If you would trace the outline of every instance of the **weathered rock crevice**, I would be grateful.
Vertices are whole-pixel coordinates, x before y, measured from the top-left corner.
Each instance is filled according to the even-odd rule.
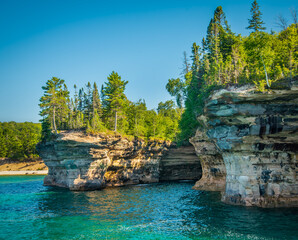
[[[166,141],[151,141],[147,142],[139,139],[129,140],[120,136],[108,136],[104,135],[92,136],[87,136],[83,132],[75,131],[66,131],[59,134],[58,138],[52,141],[38,144],[39,153],[42,158],[49,169],[48,175],[44,178],[44,184],[47,185],[69,188],[71,190],[94,190],[109,186],[119,186],[135,184],[160,182],[162,180],[182,180],[187,179],[196,180],[201,177],[201,168],[199,159],[196,156],[193,147],[184,148],[179,150]],[[173,157],[178,154],[179,157]]]
[[[250,206],[271,207],[298,207],[298,181],[297,176],[298,162],[297,158],[298,148],[298,95],[297,80],[286,90],[272,90],[266,93],[258,93],[254,87],[247,87],[224,89],[215,92],[210,96],[204,109],[204,114],[198,118],[201,126],[198,130],[196,136],[190,139],[196,150],[197,154],[202,162],[203,175],[201,180],[195,184],[196,189],[223,190],[222,200],[227,203]],[[224,191],[220,186],[225,185]],[[217,171],[221,173],[217,178]]]
[[[196,153],[201,163],[202,169],[202,178],[197,182],[193,188],[198,190],[217,191],[224,191],[225,187],[226,170],[222,156],[218,151],[215,144],[208,138],[206,134],[198,129],[195,136],[190,139],[190,142],[195,148]]]
[[[186,180],[197,180],[201,178],[202,174],[202,169],[200,159],[197,157],[196,152],[193,146],[182,146],[178,148],[173,147],[160,159],[160,175],[159,177],[160,181]]]

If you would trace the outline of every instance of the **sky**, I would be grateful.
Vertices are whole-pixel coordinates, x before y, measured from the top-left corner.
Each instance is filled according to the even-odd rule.
[[[193,42],[201,43],[202,38],[206,35],[206,30],[214,11],[217,6],[222,6],[232,31],[244,35],[250,34],[247,28],[252,0],[233,1],[229,0],[172,0],[128,1],[78,0],[0,0],[0,121],[33,122],[39,122],[39,100],[43,93],[42,86],[54,76],[65,80],[72,96],[74,83],[80,88],[85,86],[89,82],[96,82],[99,87],[107,80],[107,76],[113,71],[118,72],[121,77],[129,82],[125,92],[129,100],[136,102],[141,98],[146,101],[148,109],[156,109],[159,102],[171,99],[165,88],[168,79],[180,77],[182,70],[182,59],[184,50],[190,55],[191,46]],[[290,8],[298,8],[297,0],[258,0],[267,31],[273,30],[278,31],[276,24],[276,17],[281,14],[291,21]]]

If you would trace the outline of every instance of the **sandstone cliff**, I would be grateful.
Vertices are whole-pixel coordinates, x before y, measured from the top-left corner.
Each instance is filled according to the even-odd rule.
[[[195,147],[197,153],[202,163],[203,175],[201,180],[195,184],[195,188],[211,190],[223,190],[222,200],[227,203],[244,205],[248,206],[275,207],[298,206],[298,181],[297,177],[298,163],[297,157],[298,147],[298,95],[297,80],[286,89],[280,90],[274,90],[264,93],[257,92],[254,87],[245,87],[225,89],[214,92],[210,97],[205,105],[204,114],[198,118],[201,126],[194,137],[190,141]]]
[[[90,190],[99,189],[108,186],[118,186],[143,183],[151,183],[163,180],[199,179],[201,175],[200,166],[200,162],[193,151],[192,154],[183,154],[187,158],[169,160],[168,153],[176,149],[172,147],[170,142],[162,141],[151,141],[147,142],[138,139],[130,140],[117,135],[108,136],[104,135],[92,136],[87,136],[83,132],[67,131],[59,134],[58,139],[44,143],[38,145],[39,154],[42,158],[49,169],[48,175],[45,177],[44,184],[48,185],[64,187],[73,190]],[[191,155],[194,160],[189,160]],[[167,164],[170,160],[171,164]]]

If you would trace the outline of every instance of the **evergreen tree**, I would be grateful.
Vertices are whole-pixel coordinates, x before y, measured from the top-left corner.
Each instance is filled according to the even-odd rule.
[[[87,124],[87,133],[97,133],[101,131],[103,131],[104,127],[102,122],[98,114],[96,109],[95,109],[91,119],[90,124]]]
[[[120,115],[124,112],[125,105],[127,104],[127,98],[125,94],[124,95],[125,88],[128,82],[128,81],[121,80],[121,76],[116,72],[113,71],[108,77],[104,87],[103,90],[103,105],[105,113],[105,116],[107,120],[112,118],[110,113],[114,113],[114,130],[116,133],[117,129],[117,122],[119,117],[125,117]],[[112,126],[111,121],[109,124],[110,128]]]
[[[251,11],[250,9],[251,15],[251,19],[247,20],[249,21],[249,27],[248,25],[247,29],[251,29],[255,32],[267,29],[263,26],[264,24],[264,22],[262,20],[262,14],[259,9],[259,6],[256,0],[254,0],[252,4]]]
[[[51,124],[49,118],[50,117],[46,117],[41,120],[41,125],[42,129],[41,136],[42,140],[45,141],[49,139],[50,139],[51,133]]]
[[[69,98],[69,93],[64,82],[64,80],[54,77],[52,79],[47,81],[45,86],[41,87],[44,91],[44,95],[40,98],[40,102],[39,107],[40,105],[41,109],[40,115],[47,118],[51,119],[51,124],[52,128],[55,132],[57,134],[57,120],[62,121],[66,120],[65,119],[65,115],[67,116],[68,111],[67,100],[68,96]],[[59,125],[63,124],[60,122],[59,122],[58,126]]]
[[[84,112],[85,105],[84,100],[85,93],[83,88],[82,87],[79,91],[78,98],[78,109],[80,112]]]
[[[78,96],[77,87],[75,83],[74,85],[74,89],[75,91],[74,96],[73,109],[76,114],[77,109],[78,111],[79,100]]]
[[[184,51],[183,54],[183,69],[182,74],[183,76],[189,73],[191,69],[189,68],[191,67],[189,63],[189,59],[188,59],[186,51]]]
[[[97,113],[100,117],[101,115],[101,106],[99,94],[97,86],[95,82],[94,82],[92,94],[92,110],[93,116],[96,110],[97,112]]]
[[[203,44],[203,52],[208,54],[208,62],[206,56],[204,60],[205,64],[209,63],[208,64],[208,74],[211,80],[218,84],[222,84],[226,82],[227,77],[225,73],[226,71],[224,62],[232,57],[230,57],[232,49],[232,45],[234,44],[234,34],[231,30],[227,22],[225,14],[221,6],[216,8],[216,9],[207,29],[206,41],[203,37],[202,46]]]
[[[89,121],[91,120],[93,111],[92,96],[92,87],[90,82],[88,82],[86,86],[86,93],[84,95],[84,115],[86,119],[87,122],[87,120]]]
[[[75,127],[73,128],[77,129],[80,129],[84,127],[84,116],[82,112],[80,111],[78,111],[75,117],[74,123],[75,121]]]

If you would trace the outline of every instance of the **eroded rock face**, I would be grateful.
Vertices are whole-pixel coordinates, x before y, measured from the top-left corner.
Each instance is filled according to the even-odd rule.
[[[197,156],[195,150],[193,146],[184,146],[177,148],[171,147],[166,155],[161,158],[160,165],[160,181],[185,180],[197,180],[201,178],[202,174],[202,170],[200,160]]]
[[[248,206],[275,207],[285,207],[298,206],[298,181],[297,176],[298,162],[297,158],[298,146],[298,90],[296,81],[286,90],[273,90],[267,93],[257,93],[256,89],[247,87],[221,90],[214,93],[210,98],[204,109],[204,115],[200,116],[199,120],[202,124],[204,133],[208,140],[202,143],[209,146],[212,142],[211,152],[216,151],[221,154],[226,170],[226,186],[223,195],[223,201],[232,204],[239,204]],[[211,155],[203,153],[200,144],[200,136],[196,136],[191,141],[196,148],[198,155],[204,154],[201,158]],[[203,171],[203,180],[206,171],[202,161]],[[217,148],[212,148],[214,143]]]
[[[108,186],[117,186],[141,183],[159,182],[159,161],[162,155],[165,154],[170,146],[170,142],[150,142],[146,144],[144,141],[137,140],[131,141],[120,136],[87,136],[81,132],[75,132],[64,132],[60,134],[56,140],[38,145],[40,155],[49,169],[49,174],[45,177],[44,184],[48,185],[64,187],[74,190],[90,190],[99,189]]]
[[[81,132],[68,131],[60,133],[56,140],[45,143],[39,144],[38,149],[40,155],[49,169],[48,175],[44,178],[44,184],[47,185],[64,187],[73,190],[91,190],[100,189],[107,186],[120,186],[134,184],[160,182],[160,172],[167,172],[161,167],[165,165],[161,162],[162,156],[166,157],[169,151],[172,152],[171,142],[159,141],[146,142],[142,140],[129,140],[120,136],[87,136]],[[177,180],[182,179],[198,179],[200,164],[197,158],[198,169],[194,168],[192,164],[185,161],[186,165],[184,170],[180,169]],[[188,173],[190,177],[183,178],[182,174],[186,168],[189,169]],[[183,159],[182,162],[172,162],[172,167],[183,165]],[[172,180],[170,179],[161,179],[164,180]]]
[[[202,170],[202,178],[197,182],[193,188],[198,190],[217,191],[224,191],[225,187],[226,177],[226,171],[224,162],[222,156],[218,151],[215,145],[206,135],[201,129],[196,130],[196,135],[189,140],[191,144],[195,147],[196,154],[201,162]]]

